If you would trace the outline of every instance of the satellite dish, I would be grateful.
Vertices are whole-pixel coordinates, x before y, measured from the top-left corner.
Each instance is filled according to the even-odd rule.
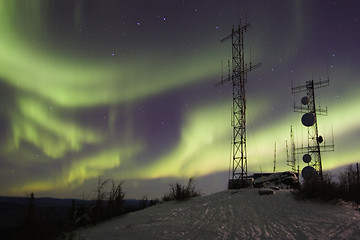
[[[318,137],[318,142],[321,143],[323,142],[323,137],[321,136]]]
[[[302,124],[307,127],[313,126],[316,121],[315,117],[313,113],[306,113],[302,116],[301,120]]]
[[[303,178],[307,181],[308,180],[309,180],[313,179],[316,175],[317,174],[315,169],[311,166],[307,166],[303,168],[301,173]]]
[[[309,98],[306,96],[305,96],[301,99],[301,102],[303,105],[307,105],[309,102]]]
[[[309,163],[311,160],[311,155],[310,154],[307,154],[303,155],[303,160],[305,163]]]

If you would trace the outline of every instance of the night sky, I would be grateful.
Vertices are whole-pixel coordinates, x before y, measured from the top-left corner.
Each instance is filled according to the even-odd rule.
[[[294,102],[300,106],[301,94],[291,95],[291,86],[302,85],[309,80],[330,79],[330,86],[315,90],[316,106],[328,107],[329,114],[318,118],[319,132],[330,145],[333,131],[336,151],[322,154],[322,163],[325,171],[360,161],[360,1],[322,1],[282,0],[272,1],[158,0],[154,1],[142,0],[123,1],[113,0],[0,0],[0,195],[24,196],[33,191],[37,196],[70,197],[80,198],[83,193],[93,196],[99,176],[125,182],[123,186],[127,198],[147,196],[160,197],[168,190],[169,184],[195,176],[197,187],[206,194],[226,189],[230,159],[232,87],[230,83],[214,87],[221,79],[223,62],[225,78],[227,75],[227,62],[231,57],[231,41],[220,43],[246,15],[251,25],[245,36],[246,60],[255,63],[261,62],[262,66],[248,74],[247,95],[247,141],[249,173],[273,171],[274,143],[277,147],[277,171],[287,170],[285,141],[290,141],[290,125],[294,128],[295,140],[299,147],[305,141],[307,130],[301,123],[301,114],[293,111]]]

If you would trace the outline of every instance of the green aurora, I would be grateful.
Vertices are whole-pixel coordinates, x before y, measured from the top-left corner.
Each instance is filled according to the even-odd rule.
[[[29,0],[25,3],[19,0],[0,0],[0,73],[1,99],[0,118],[2,138],[0,142],[1,186],[0,195],[22,195],[32,191],[42,195],[66,197],[80,197],[79,192],[91,191],[98,177],[126,180],[130,185],[139,182],[137,188],[129,192],[130,196],[138,197],[148,194],[158,194],[167,188],[172,179],[187,178],[193,176],[199,178],[218,173],[227,173],[229,167],[231,86],[212,87],[221,77],[221,59],[229,59],[230,43],[220,44],[219,40],[228,34],[232,25],[239,17],[239,13],[233,14],[231,20],[219,15],[204,25],[205,20],[195,22],[193,28],[204,29],[196,34],[184,27],[178,27],[169,32],[156,27],[155,23],[143,31],[149,35],[149,41],[138,38],[118,42],[124,45],[117,48],[113,39],[104,37],[102,46],[95,40],[81,47],[82,39],[76,35],[81,29],[85,29],[88,19],[83,0],[74,1],[71,14],[72,24],[57,36],[47,30],[55,25],[55,20],[48,16],[47,12],[57,13],[49,1]],[[247,41],[252,43],[252,61],[262,61],[264,67],[249,74],[248,115],[248,152],[250,172],[272,171],[274,143],[277,143],[278,171],[287,170],[285,140],[289,141],[290,124],[294,126],[296,143],[300,145],[305,140],[306,129],[300,123],[301,114],[293,113],[293,101],[300,101],[301,95],[291,96],[291,80],[297,84],[303,84],[319,72],[326,78],[326,65],[322,54],[328,55],[330,87],[317,90],[317,102],[329,108],[329,116],[319,118],[319,131],[327,141],[331,141],[331,128],[335,141],[335,152],[323,153],[323,166],[326,171],[359,161],[360,116],[357,107],[360,102],[359,63],[359,45],[346,49],[343,43],[360,41],[359,33],[351,29],[338,34],[344,38],[340,40],[335,39],[322,48],[319,54],[313,52],[317,45],[309,45],[309,39],[316,38],[315,25],[317,15],[309,9],[312,4],[293,1],[275,15],[279,17],[269,21],[271,11],[266,9],[265,4],[252,4],[249,9],[259,9],[258,20],[253,10],[252,22]],[[141,181],[157,182],[161,178],[164,184],[157,190],[146,190],[140,185]],[[145,19],[139,26],[134,19],[133,24],[135,30],[124,29],[125,34],[138,36],[139,27],[147,27]],[[73,37],[71,46],[60,45],[50,40],[56,37],[61,42]],[[282,29],[274,36],[273,27],[288,18],[288,25],[277,26]],[[349,1],[347,8],[359,8],[359,4]],[[171,21],[171,13],[167,24],[177,24],[176,19]],[[211,18],[211,11],[201,16]],[[69,36],[62,36],[65,30],[69,31]],[[89,45],[93,47],[90,53],[86,52]],[[109,2],[108,8],[118,6]],[[99,17],[99,25],[106,21]],[[219,29],[207,25],[222,26]],[[196,37],[191,44],[186,42]],[[198,4],[200,10],[206,6]],[[359,26],[358,20],[352,26]],[[217,25],[213,25],[217,21],[223,21]],[[311,56],[311,63],[306,62]],[[227,185],[220,182],[218,186]],[[211,191],[217,191],[216,186]]]

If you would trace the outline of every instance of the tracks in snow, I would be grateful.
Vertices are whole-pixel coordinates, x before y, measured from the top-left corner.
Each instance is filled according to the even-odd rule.
[[[294,200],[289,191],[279,191],[274,195],[259,195],[256,189],[246,189],[235,191],[226,191],[207,196],[197,198],[184,202],[171,202],[154,206],[138,212],[131,213],[126,216],[120,217],[110,222],[102,224],[90,229],[85,229],[81,232],[88,240],[95,239],[217,239],[320,239],[357,239],[360,234],[360,212],[356,211],[347,205],[321,203]]]

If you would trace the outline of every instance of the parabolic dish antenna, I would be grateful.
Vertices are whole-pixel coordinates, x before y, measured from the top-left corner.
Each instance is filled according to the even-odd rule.
[[[303,160],[305,163],[309,163],[311,160],[311,155],[310,154],[307,154],[303,155]]]
[[[301,99],[301,102],[303,105],[307,105],[309,102],[309,98],[306,96],[305,96]]]
[[[315,169],[311,166],[307,166],[303,168],[301,173],[303,178],[307,181],[308,180],[309,180],[313,179],[316,175],[317,174]]]
[[[313,126],[316,121],[315,117],[313,113],[306,113],[302,116],[301,120],[302,124],[307,127]]]

